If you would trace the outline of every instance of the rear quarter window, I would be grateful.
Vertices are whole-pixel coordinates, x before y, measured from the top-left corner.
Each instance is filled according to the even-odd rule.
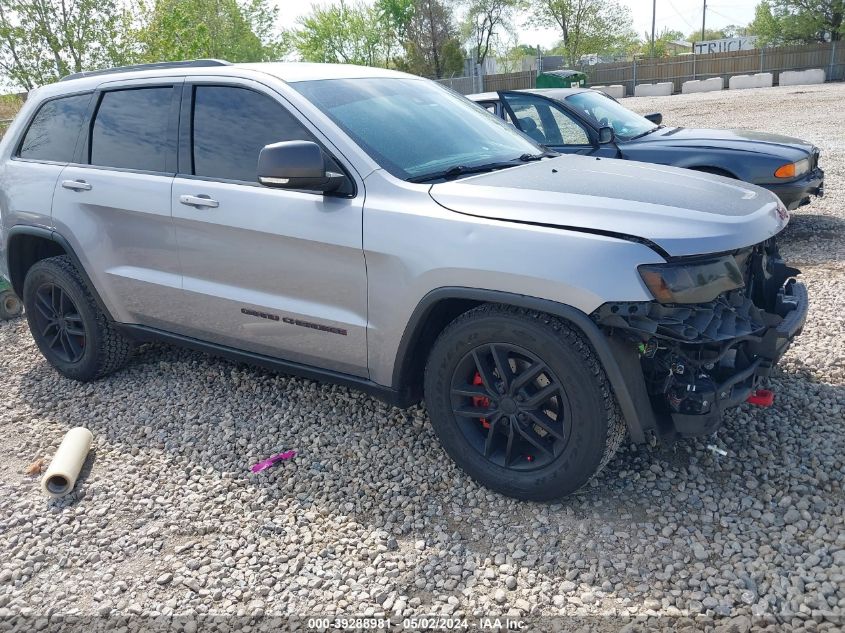
[[[63,162],[67,163],[73,160],[76,145],[91,97],[91,93],[53,99],[44,103],[33,118],[21,142],[18,156],[25,159]]]

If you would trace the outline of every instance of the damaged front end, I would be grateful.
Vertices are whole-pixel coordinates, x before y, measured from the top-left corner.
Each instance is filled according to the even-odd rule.
[[[654,415],[645,416],[660,434],[703,435],[713,433],[720,425],[724,411],[749,399],[803,328],[808,310],[807,288],[793,278],[801,272],[784,264],[773,238],[760,244],[723,255],[698,258],[686,258],[663,265],[640,267],[640,275],[657,300],[649,302],[607,302],[590,315],[620,349],[636,349],[645,389]]]

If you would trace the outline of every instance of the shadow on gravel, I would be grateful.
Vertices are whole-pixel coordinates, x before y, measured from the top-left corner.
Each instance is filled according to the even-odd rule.
[[[829,215],[804,213],[793,213],[787,227],[778,239],[782,252],[788,261],[816,265],[835,262],[845,261],[845,220],[838,217]]]

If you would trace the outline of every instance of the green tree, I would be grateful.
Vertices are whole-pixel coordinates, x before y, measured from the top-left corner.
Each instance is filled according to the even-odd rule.
[[[451,9],[439,0],[415,0],[413,15],[408,25],[405,44],[406,58],[403,65],[410,72],[424,76],[439,78],[461,72],[463,68],[464,56],[455,26]]]
[[[255,62],[279,59],[282,54],[282,38],[275,30],[277,9],[264,0],[156,0],[151,8],[145,6],[146,14],[145,25],[138,34],[144,61],[165,61],[198,58],[220,58],[235,62]]]
[[[397,56],[403,52],[404,44],[406,40],[408,27],[414,15],[414,0],[377,0],[374,6],[388,47],[388,56],[392,64],[396,66],[400,63]]]
[[[338,4],[325,7],[315,5],[309,15],[300,19],[299,26],[292,35],[293,44],[302,59],[306,61],[358,64],[372,66],[387,66],[392,56],[395,36],[391,34],[387,23],[382,17],[378,8],[362,3],[347,5],[344,1]]]
[[[685,35],[680,31],[664,28],[660,33],[655,36],[654,49],[652,52],[651,39],[651,33],[647,31],[644,35],[643,41],[639,44],[637,52],[643,55],[651,57],[668,57],[671,53],[671,47],[669,46],[671,42],[687,40]]]
[[[131,14],[116,0],[0,0],[0,70],[8,83],[29,90],[37,86],[52,82],[70,73],[128,63],[134,60],[137,52],[134,45],[133,22]]]
[[[749,25],[748,32],[757,35],[761,44],[802,43],[833,41],[841,41],[845,32],[845,0],[764,0],[756,8],[754,21]]]
[[[594,53],[622,52],[638,39],[632,29],[632,19],[630,10],[614,0],[532,0],[535,15],[531,21],[540,26],[558,28],[561,34],[560,50],[567,58],[570,65],[575,65],[582,55]]]
[[[462,28],[463,33],[471,47],[474,59],[482,65],[493,50],[497,43],[497,39],[503,31],[512,35],[514,28],[513,21],[515,12],[524,6],[524,0],[467,0],[466,5],[467,11]]]

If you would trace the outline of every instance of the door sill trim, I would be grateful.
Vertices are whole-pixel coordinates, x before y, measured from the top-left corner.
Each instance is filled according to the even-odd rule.
[[[115,324],[124,335],[136,342],[162,342],[191,349],[237,362],[241,362],[286,374],[323,382],[351,387],[373,396],[392,406],[407,408],[417,401],[407,392],[384,386],[365,378],[238,349],[146,326],[134,324]]]

